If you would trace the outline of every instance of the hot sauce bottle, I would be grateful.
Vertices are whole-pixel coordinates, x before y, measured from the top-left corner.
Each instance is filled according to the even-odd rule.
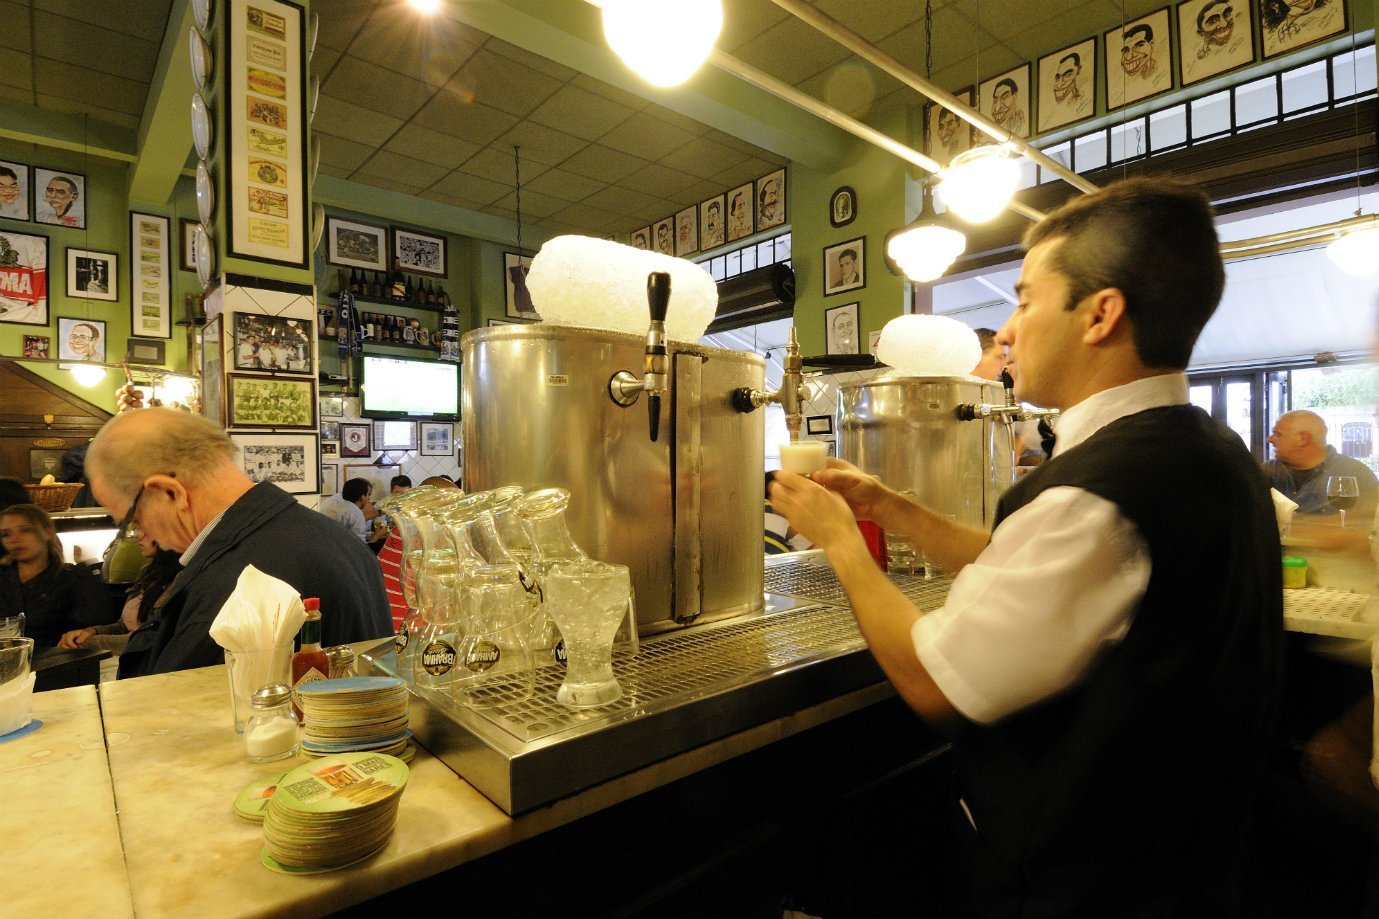
[[[329,659],[321,645],[321,614],[319,608],[319,598],[304,598],[303,603],[307,616],[300,632],[300,649],[293,655],[291,667],[294,712],[300,722],[302,714],[296,693],[309,682],[329,678]]]

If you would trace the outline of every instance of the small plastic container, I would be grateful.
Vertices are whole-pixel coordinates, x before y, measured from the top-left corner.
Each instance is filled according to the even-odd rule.
[[[1305,558],[1294,556],[1283,556],[1282,561],[1282,586],[1286,589],[1306,588],[1307,584],[1307,574],[1308,564]]]
[[[292,710],[292,690],[286,683],[273,683],[256,690],[251,697],[252,712],[245,726],[244,735],[247,761],[257,763],[273,762],[296,755],[298,749],[298,722]]]

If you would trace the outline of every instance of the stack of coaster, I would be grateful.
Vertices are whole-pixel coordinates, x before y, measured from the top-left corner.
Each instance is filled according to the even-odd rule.
[[[391,677],[349,677],[314,681],[298,688],[297,699],[305,720],[300,752],[307,757],[322,757],[345,752],[376,752],[410,760],[414,750],[409,741],[412,734],[408,726],[408,692],[403,680]]]
[[[408,780],[409,768],[398,758],[376,753],[345,753],[319,759],[297,768],[282,777],[268,802],[264,826],[264,847],[259,858],[266,867],[288,874],[310,874],[335,870],[367,858],[384,847],[394,829],[401,794]]]

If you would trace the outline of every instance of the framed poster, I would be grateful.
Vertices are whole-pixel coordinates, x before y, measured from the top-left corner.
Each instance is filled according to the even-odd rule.
[[[312,372],[312,322],[308,320],[237,312],[234,316],[233,335],[234,370],[258,370],[290,374],[308,374]]]
[[[195,231],[198,225],[198,221],[188,218],[179,218],[180,246],[180,253],[179,270],[193,272],[197,272],[197,258],[196,254],[197,238]]]
[[[1287,53],[1345,31],[1347,21],[1345,0],[1315,0],[1311,3],[1294,1],[1290,3],[1283,0],[1258,0],[1260,11],[1264,58],[1270,58]]]
[[[865,287],[865,238],[861,237],[827,247],[823,250],[824,274],[824,294],[829,295]]]
[[[314,383],[312,379],[255,376],[231,373],[226,375],[227,383],[228,427],[263,427],[310,429],[314,442],[317,426],[316,421]]]
[[[1106,93],[1108,111],[1132,104],[1171,89],[1170,47],[1171,43],[1169,9],[1165,7],[1120,27],[1113,28],[1103,35],[1106,65]]]
[[[255,483],[272,482],[291,494],[315,494],[320,492],[318,472],[319,458],[315,434],[233,433],[228,436],[240,447],[242,470]]]
[[[201,370],[202,414],[223,427],[225,414],[223,380],[223,345],[222,341],[223,313],[219,313],[208,319],[202,331]]]
[[[859,302],[853,302],[825,310],[826,354],[860,354],[858,330],[858,322]]]
[[[339,417],[344,415],[344,397],[340,395],[320,396],[320,415],[327,417]]]
[[[48,261],[48,239],[44,236],[18,233],[0,230],[0,322],[45,326],[49,324]]]
[[[170,277],[172,271],[171,256],[170,221],[165,217],[135,212],[130,214],[131,288],[131,334],[171,340]]]
[[[1225,0],[1184,0],[1178,4],[1176,13],[1178,61],[1180,85],[1187,86],[1253,62],[1256,56],[1250,11],[1250,7]]]
[[[25,221],[29,220],[32,213],[31,170],[28,165],[16,162],[0,160],[0,218]]]
[[[323,463],[321,466],[321,486],[318,493],[325,495],[331,495],[338,494],[339,490],[339,483],[338,479],[339,467],[337,464],[327,464]]]
[[[537,314],[525,287],[526,274],[532,263],[532,257],[524,256],[514,252],[505,252],[503,256],[505,297],[505,316],[515,319],[520,318],[536,318]],[[523,278],[523,289],[519,292],[515,282],[517,277]]]
[[[668,217],[654,223],[654,236],[653,251],[667,255],[674,256],[674,223],[673,218]]]
[[[87,361],[104,363],[106,358],[106,325],[104,321],[73,318],[59,318],[58,323],[59,360],[68,361]]]
[[[332,265],[381,271],[386,271],[388,267],[388,230],[384,227],[327,215],[326,221],[326,248],[327,262]]]
[[[856,216],[856,194],[851,186],[842,186],[835,191],[831,197],[829,208],[830,222],[833,227],[840,228],[853,222]]]
[[[36,201],[34,221],[77,229],[85,229],[87,225],[86,215],[85,176],[77,173],[36,168],[34,172],[35,197],[42,200],[41,204]]]
[[[832,415],[814,415],[806,417],[806,433],[810,435],[821,436],[828,436],[834,434],[833,419]],[[840,307],[836,309],[845,309],[845,307]]]
[[[374,450],[381,451],[403,450],[412,451],[418,450],[418,443],[416,422],[409,420],[373,420],[372,445]]]
[[[339,438],[339,421],[323,421],[320,422],[320,435],[323,442],[338,442]]]
[[[752,235],[754,226],[754,185],[750,182],[727,192],[727,240],[731,242]]]
[[[1080,121],[1095,114],[1096,39],[1093,37],[1040,58],[1038,62],[1038,97],[1037,116],[1038,132],[1043,133]]]
[[[320,447],[322,457],[334,458],[339,456],[339,442],[321,442]]]
[[[310,222],[307,204],[307,129],[303,8],[284,0],[224,0],[226,45],[225,90],[226,118],[224,168],[229,170],[224,187],[235,190],[227,208],[227,256],[308,267]]]
[[[675,256],[682,257],[690,255],[699,251],[698,215],[696,206],[692,205],[680,211],[675,216]]]
[[[651,230],[650,226],[635,229],[631,234],[629,243],[632,247],[649,251],[651,248]]]
[[[50,474],[55,477],[61,474],[62,459],[67,449],[31,448],[29,452],[29,475],[31,480],[36,482],[41,480],[46,475]]]
[[[979,111],[1016,137],[1029,137],[1032,125],[1030,103],[1030,67],[1027,63],[981,83],[978,90]]]
[[[346,457],[367,457],[370,453],[370,424],[346,423],[341,422],[340,427],[340,440],[341,454]]]
[[[964,152],[973,146],[973,132],[971,126],[951,111],[935,103],[928,105],[926,123],[928,156],[945,166],[958,154]],[[974,105],[973,88],[969,86],[952,93],[958,100],[969,107]]]
[[[51,338],[46,336],[23,335],[23,354],[24,358],[47,359],[51,357]]]
[[[130,336],[127,344],[126,359],[132,363],[139,363],[151,365],[160,365],[164,363],[166,358],[166,341],[158,339],[147,339]]]
[[[118,299],[118,257],[117,253],[67,247],[66,252],[66,293],[69,298],[113,301]]]
[[[446,237],[393,225],[392,230],[393,247],[392,251],[394,264],[403,271],[444,278],[448,276]]]
[[[381,500],[389,495],[391,487],[391,479],[402,472],[399,464],[345,464],[343,470],[343,479],[341,485],[353,479],[362,478],[368,480],[372,485],[371,497],[374,502]]]
[[[786,218],[786,198],[785,169],[782,167],[756,180],[756,231],[762,231],[783,225]]]
[[[725,241],[723,213],[725,201],[725,195],[721,194],[700,203],[699,207],[700,239],[701,250],[705,251],[723,245]]]
[[[454,424],[449,422],[421,422],[421,456],[453,456],[455,451],[454,438]]]

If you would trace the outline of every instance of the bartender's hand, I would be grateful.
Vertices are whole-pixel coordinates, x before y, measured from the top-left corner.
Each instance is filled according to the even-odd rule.
[[[897,495],[873,476],[868,475],[853,465],[842,460],[828,459],[826,468],[812,474],[812,480],[842,497],[857,519],[876,521],[878,516],[883,514],[882,504]]]
[[[807,538],[816,548],[825,549],[846,545],[853,541],[862,545],[865,553],[865,545],[857,525],[853,510],[842,496],[822,486],[809,478],[785,471],[777,471],[774,476],[770,491],[771,504],[775,511],[786,517],[792,527]],[[828,470],[815,473],[816,477],[827,474]]]
[[[92,627],[69,631],[62,635],[58,643],[58,647],[72,650],[79,649],[87,639],[96,633]]]

